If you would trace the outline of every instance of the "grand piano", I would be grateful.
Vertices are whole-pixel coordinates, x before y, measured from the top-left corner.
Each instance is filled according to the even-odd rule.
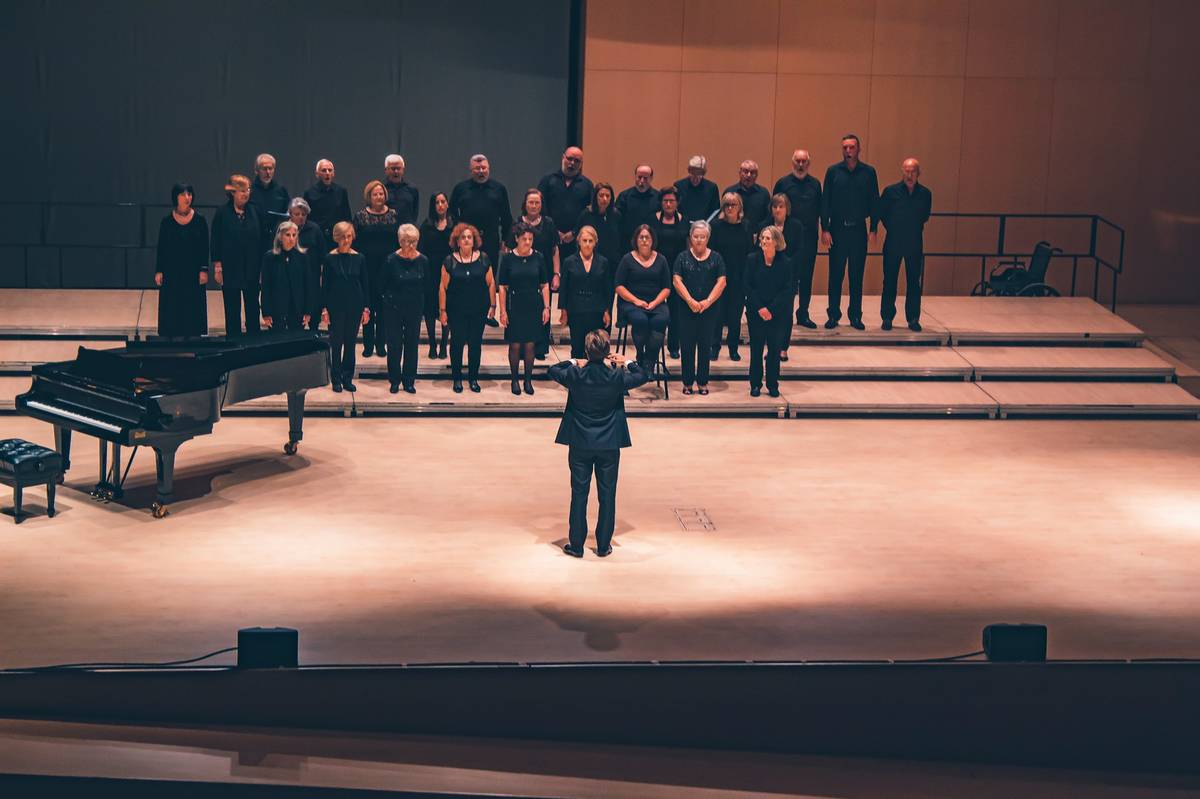
[[[193,437],[211,433],[225,406],[259,397],[286,393],[290,431],[284,452],[295,455],[302,433],[305,391],[329,383],[329,342],[318,334],[306,332],[269,332],[254,336],[233,338],[219,337],[132,340],[123,349],[97,350],[80,347],[75,360],[36,365],[30,390],[16,397],[16,411],[54,424],[56,448],[63,456],[63,472],[69,468],[72,431],[97,437],[100,444],[100,480],[91,496],[107,501],[122,496],[121,446],[152,447],[156,455],[157,497],[151,508],[154,516],[162,519],[173,499],[173,475],[176,449]]]

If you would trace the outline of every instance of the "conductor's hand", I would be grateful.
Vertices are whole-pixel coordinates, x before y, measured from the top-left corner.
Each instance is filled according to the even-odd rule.
[[[617,366],[624,366],[628,363],[628,359],[622,355],[617,353],[613,353],[608,356],[608,360]]]
[[[559,326],[566,326],[568,323],[568,313],[566,309],[560,309]]]
[[[199,284],[203,286],[208,283],[209,276],[207,271],[203,270],[199,272]]]
[[[268,316],[263,316],[262,319],[265,327],[271,328],[273,323],[272,317]]]
[[[163,273],[157,271],[154,276],[154,282],[156,286],[161,287],[163,284]],[[205,273],[201,273],[202,275]]]
[[[832,241],[831,234],[827,231],[823,231],[821,235],[821,240],[823,245],[827,248],[831,247]]]
[[[329,314],[327,309],[323,309],[321,313],[321,322],[327,326],[330,324]]]
[[[769,321],[773,318],[771,313],[766,307],[759,309],[758,313],[761,319],[765,321]]]

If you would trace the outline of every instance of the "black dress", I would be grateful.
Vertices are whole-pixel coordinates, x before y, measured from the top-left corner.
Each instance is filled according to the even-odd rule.
[[[308,255],[297,248],[276,253],[269,251],[263,255],[261,270],[262,289],[261,294],[261,316],[272,318],[271,330],[302,330],[302,317],[312,313],[315,301]]]
[[[428,318],[438,316],[439,307],[440,266],[451,251],[450,237],[454,225],[447,220],[446,227],[440,231],[432,221],[426,220],[420,227],[419,251],[426,256],[430,265],[425,274],[423,315]]]
[[[354,246],[365,258],[369,285],[371,292],[368,298],[368,305],[371,311],[371,318],[363,328],[364,354],[369,354],[374,348],[386,349],[386,315],[381,303],[379,273],[384,261],[397,247],[398,216],[395,210],[390,208],[380,215],[364,208],[355,214],[353,221],[356,231]]]
[[[199,283],[199,274],[208,270],[209,248],[209,234],[207,222],[199,212],[194,212],[191,221],[185,225],[177,222],[171,212],[165,216],[160,225],[156,256],[156,272],[163,275],[162,285],[159,291],[158,332],[159,336],[199,336],[207,334],[207,311],[205,287]]]
[[[657,250],[666,260],[668,264],[674,264],[679,256],[688,246],[689,223],[678,212],[673,223],[665,223],[659,218],[655,218],[655,229],[658,240]],[[667,334],[668,350],[674,353],[679,350],[680,300],[673,290],[667,302],[671,322]]]
[[[456,254],[449,255],[443,262],[442,268],[449,276],[446,292],[446,310],[451,332],[450,358],[453,378],[456,383],[461,381],[463,346],[467,349],[469,381],[477,381],[479,371],[484,323],[490,302],[486,275],[491,271],[491,263],[486,253],[480,252],[477,260],[466,262],[461,261]]]
[[[610,262],[602,255],[594,253],[589,268],[585,268],[581,256],[577,254],[571,256],[562,264],[559,300],[560,309],[567,310],[573,359],[586,357],[583,344],[586,333],[603,327],[603,314],[612,308],[614,277]]]
[[[745,296],[744,289],[744,270],[747,257],[754,248],[753,237],[745,222],[731,223],[719,218],[711,226],[710,248],[721,255],[726,267],[727,286],[719,302],[721,310],[714,341],[714,348],[719,347],[722,337],[722,331],[727,328],[726,340],[731,354],[737,352],[740,341],[741,327]]]
[[[507,287],[506,306],[508,317],[508,326],[505,330],[505,341],[511,343],[539,342],[544,336],[542,317],[544,306],[541,287],[548,283],[546,263],[541,253],[535,251],[526,257],[512,252],[504,254],[501,258],[498,281],[499,285]],[[552,232],[555,228],[548,226]]]

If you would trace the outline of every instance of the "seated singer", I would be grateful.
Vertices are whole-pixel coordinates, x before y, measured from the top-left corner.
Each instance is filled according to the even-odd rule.
[[[569,447],[568,458],[571,476],[571,501],[569,519],[569,543],[562,548],[565,553],[574,557],[583,558],[587,527],[586,512],[593,470],[595,471],[599,502],[599,514],[595,530],[596,554],[602,558],[612,553],[611,540],[614,532],[616,491],[621,448],[632,446],[624,406],[624,392],[647,382],[649,376],[637,363],[611,353],[608,334],[602,330],[593,330],[585,336],[586,360],[567,360],[550,367],[548,376],[568,389],[566,408],[555,441]]]

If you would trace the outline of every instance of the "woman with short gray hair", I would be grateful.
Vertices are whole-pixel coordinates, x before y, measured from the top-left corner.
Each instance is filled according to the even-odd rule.
[[[322,256],[334,246],[327,242],[319,226],[309,219],[311,210],[307,201],[302,197],[297,196],[290,201],[288,211],[290,221],[297,226],[299,233],[298,246],[307,251],[311,285],[319,286]],[[319,311],[313,315],[307,329],[315,331],[319,329],[321,319]]]
[[[397,235],[399,248],[387,256],[379,272],[379,294],[383,311],[388,321],[385,328],[387,353],[387,367],[391,393],[398,393],[401,382],[406,393],[415,393],[415,381],[417,370],[420,328],[425,299],[424,288],[425,275],[430,269],[429,260],[417,250],[420,235],[419,230],[409,222],[399,226]]]
[[[265,326],[272,330],[301,330],[309,324],[317,302],[306,251],[298,242],[298,226],[289,220],[278,225],[271,249],[263,255],[261,266],[261,314]]]
[[[683,393],[689,395],[693,393],[693,383],[698,384],[698,394],[707,395],[712,342],[720,310],[717,303],[726,285],[726,269],[722,256],[708,247],[712,229],[706,221],[695,221],[690,226],[688,247],[676,258],[673,270],[673,285],[680,299],[678,319]]]

